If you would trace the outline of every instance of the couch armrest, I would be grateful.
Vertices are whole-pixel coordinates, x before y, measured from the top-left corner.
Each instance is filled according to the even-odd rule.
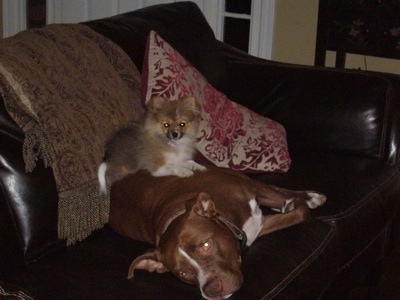
[[[23,133],[9,115],[4,105],[3,100],[0,96],[0,139],[2,144],[0,154],[0,263],[1,267],[0,276],[7,272],[15,264],[20,264],[32,262],[52,249],[58,244],[65,242],[58,239],[57,232],[57,220],[58,196],[51,168],[45,168],[42,161],[38,160],[38,165],[32,173],[26,173],[22,153]]]
[[[229,98],[263,115],[271,118],[281,123],[287,130],[289,149],[292,152],[313,151],[340,152],[370,157],[384,161],[390,164],[396,164],[399,141],[399,125],[398,116],[400,112],[400,76],[378,73],[349,70],[344,70],[316,67],[307,67],[273,62],[252,57],[225,46],[220,45],[227,59],[227,79],[225,92]]]

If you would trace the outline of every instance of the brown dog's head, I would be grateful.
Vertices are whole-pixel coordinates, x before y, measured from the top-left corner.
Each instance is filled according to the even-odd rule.
[[[200,193],[194,205],[190,207],[185,213],[172,222],[160,240],[159,247],[148,251],[143,255],[136,258],[132,263],[129,270],[128,278],[132,278],[135,269],[144,269],[152,272],[156,271],[160,273],[170,271],[186,283],[199,285],[203,298],[210,299],[226,299],[239,289],[243,281],[242,273],[240,269],[241,263],[239,242],[228,228],[215,220],[217,215],[214,203],[208,194]]]

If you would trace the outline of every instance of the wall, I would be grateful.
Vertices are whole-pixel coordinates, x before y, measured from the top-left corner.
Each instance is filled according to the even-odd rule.
[[[272,54],[272,59],[277,61],[284,62],[307,65],[314,65],[314,59],[318,13],[318,0],[276,0],[274,34]],[[346,68],[358,68],[365,70],[367,65],[367,70],[386,72],[400,74],[400,60],[396,60],[348,54],[346,58]],[[334,52],[328,52],[326,62],[327,66],[334,67]]]
[[[4,37],[3,36],[3,17],[2,19],[3,13],[3,7],[2,9],[3,5],[2,0],[0,0],[0,38]]]
[[[272,50],[272,59],[277,61],[308,65],[314,65],[314,59],[316,36],[318,13],[318,0],[277,0],[275,6],[275,15],[274,34]],[[380,71],[392,73],[400,74],[400,60],[394,60],[371,57],[366,57],[358,55],[347,55],[346,64],[346,68],[355,68],[366,69],[366,64],[368,70]],[[134,9],[138,4],[145,5],[149,5],[153,2],[160,2],[160,0],[143,0],[139,1],[123,0],[115,0],[107,3],[119,3],[113,6],[119,9]],[[334,66],[334,52],[328,52],[327,57],[327,66]],[[3,37],[2,7],[2,0],[0,0],[0,37]],[[63,15],[59,12],[55,14],[57,20],[52,21],[61,21]],[[53,4],[53,9],[57,12],[58,6]],[[195,0],[199,5],[205,0]],[[50,3],[62,3],[57,1],[50,1]],[[77,2],[76,0],[71,3]]]
[[[96,19],[118,14],[151,5],[164,3],[176,2],[180,0],[47,0],[47,7],[46,11],[47,17],[47,23],[74,23]],[[271,58],[272,47],[274,10],[276,0],[253,0],[253,11],[251,15],[249,53],[260,57]],[[4,17],[3,37],[11,36],[22,30],[24,30],[30,22],[36,25],[40,18],[31,11],[26,19],[26,11],[29,6],[27,0],[3,0],[3,9],[7,11]],[[201,9],[218,39],[222,40],[223,32],[223,20],[225,15],[223,6],[224,0],[191,0]],[[42,8],[38,5],[36,8]]]

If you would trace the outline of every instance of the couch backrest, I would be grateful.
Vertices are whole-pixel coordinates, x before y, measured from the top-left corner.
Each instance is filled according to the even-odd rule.
[[[0,275],[12,261],[27,262],[34,260],[50,251],[56,246],[65,244],[57,239],[57,222],[58,200],[54,179],[50,168],[45,169],[40,162],[32,173],[26,173],[22,153],[23,133],[9,116],[4,106],[2,99],[0,99],[0,221]],[[196,67],[204,73],[208,80],[217,86],[225,65],[218,52],[215,37],[205,18],[196,4],[189,2],[177,3],[153,6],[132,12],[100,20],[92,21],[85,23],[99,33],[109,38],[120,46],[131,58],[141,71],[148,32],[153,29],[161,35]]]
[[[252,109],[281,123],[286,128],[290,153],[309,151],[325,153],[329,152],[363,156],[380,160],[393,165],[398,162],[398,150],[400,143],[400,123],[398,115],[400,114],[400,78],[393,75],[369,72],[361,72],[354,70],[340,70],[289,65],[271,62],[261,62],[255,63],[249,59],[240,56],[227,63],[228,80],[226,94],[234,100],[247,106]],[[241,83],[245,82],[245,89]],[[252,78],[251,82],[246,78]]]
[[[107,37],[120,46],[132,59],[141,72],[144,56],[147,38],[149,31],[154,30],[206,77],[209,82],[216,88],[220,88],[225,72],[225,64],[219,51],[217,51],[218,47],[214,34],[206,19],[197,5],[192,2],[176,2],[176,3],[156,5],[112,17],[86,22],[84,23],[99,33]]]

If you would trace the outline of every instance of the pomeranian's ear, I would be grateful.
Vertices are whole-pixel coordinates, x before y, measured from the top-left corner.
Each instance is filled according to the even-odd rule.
[[[187,96],[181,99],[181,100],[186,106],[191,108],[196,114],[200,114],[201,110],[200,104],[198,102],[195,97],[191,96]]]
[[[156,113],[162,106],[165,101],[167,101],[163,98],[158,96],[155,96],[150,99],[147,105],[147,110],[152,113]]]

